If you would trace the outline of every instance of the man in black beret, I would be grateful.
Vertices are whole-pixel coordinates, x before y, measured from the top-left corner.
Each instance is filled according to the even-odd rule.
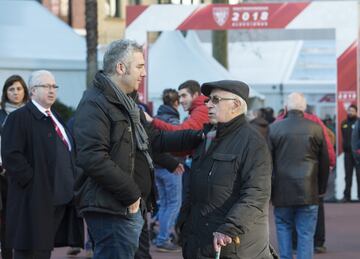
[[[214,258],[215,254],[221,250],[221,258],[242,258],[263,259],[272,258],[269,245],[268,207],[270,196],[271,173],[272,169],[270,153],[264,138],[248,124],[245,117],[249,92],[249,87],[243,82],[227,80],[202,84],[201,92],[208,97],[206,104],[209,110],[209,116],[210,124],[205,127],[205,139],[194,152],[191,173],[190,193],[184,200],[178,223],[182,237],[183,256],[187,259],[198,258]]]

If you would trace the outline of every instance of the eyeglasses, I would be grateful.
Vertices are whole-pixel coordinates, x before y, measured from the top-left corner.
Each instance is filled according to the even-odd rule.
[[[52,89],[56,89],[55,90],[59,88],[59,86],[57,85],[46,84],[42,85],[36,85],[33,87],[40,87],[44,88],[48,90]]]
[[[220,101],[227,100],[237,100],[237,98],[228,98],[216,96],[209,96],[209,98],[208,98],[203,102],[206,104],[210,101],[215,105],[217,105]]]

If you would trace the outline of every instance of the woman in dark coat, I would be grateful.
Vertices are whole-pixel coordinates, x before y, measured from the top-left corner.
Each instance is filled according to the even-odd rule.
[[[22,77],[18,75],[11,75],[5,82],[3,88],[1,100],[0,121],[0,134],[2,131],[2,127],[8,115],[13,111],[25,105],[29,98],[29,95],[27,87]],[[2,205],[0,229],[1,228],[0,238],[1,246],[1,255],[3,259],[11,259],[13,258],[11,249],[6,248],[5,243],[5,230],[6,212],[7,184],[5,174],[5,172],[2,167],[2,162],[0,156],[0,170],[1,174],[0,179],[0,187],[1,193],[0,206]]]

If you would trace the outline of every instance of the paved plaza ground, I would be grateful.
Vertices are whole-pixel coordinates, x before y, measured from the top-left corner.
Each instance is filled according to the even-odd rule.
[[[326,254],[316,254],[315,259],[360,259],[360,203],[325,203],[326,223],[326,246],[328,250]],[[162,253],[156,252],[154,248],[152,248],[152,253],[153,259],[182,259],[181,253]],[[66,258],[66,248],[62,248],[60,249],[56,249],[52,257],[54,259],[62,259]],[[271,241],[276,247],[276,239],[274,227],[274,222],[272,216],[272,208],[270,214],[271,216],[270,223]],[[85,258],[80,255],[72,258],[84,259]]]

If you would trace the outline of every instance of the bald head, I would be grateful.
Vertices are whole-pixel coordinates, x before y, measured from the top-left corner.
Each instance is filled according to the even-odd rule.
[[[301,93],[295,92],[288,95],[286,105],[288,111],[293,110],[298,110],[304,112],[306,109],[307,104],[304,95]]]

